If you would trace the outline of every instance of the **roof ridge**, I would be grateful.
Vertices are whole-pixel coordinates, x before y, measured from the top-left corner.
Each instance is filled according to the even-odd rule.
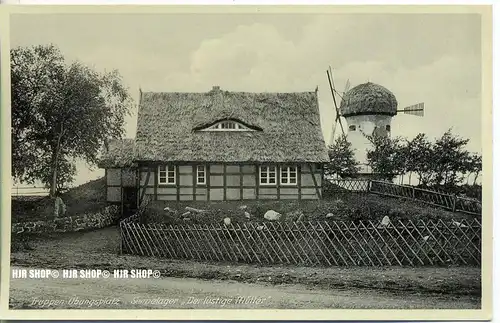
[[[307,91],[262,91],[258,92],[254,91],[238,91],[220,90],[220,92],[232,93],[249,94],[297,94],[312,93],[316,93],[316,91],[315,90]],[[209,91],[202,92],[198,91],[142,91],[142,94],[205,94],[209,93],[214,92],[213,90],[209,90]]]

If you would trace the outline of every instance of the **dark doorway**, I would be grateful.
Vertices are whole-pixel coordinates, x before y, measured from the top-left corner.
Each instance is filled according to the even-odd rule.
[[[123,187],[123,197],[122,195],[123,203],[123,216],[126,217],[130,216],[136,213],[137,211],[137,189],[134,187]]]

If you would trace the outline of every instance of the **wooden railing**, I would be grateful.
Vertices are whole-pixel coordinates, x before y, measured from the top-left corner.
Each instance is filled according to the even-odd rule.
[[[416,200],[427,204],[445,208],[454,212],[460,212],[479,215],[482,210],[482,205],[480,200],[429,190],[407,185],[400,185],[388,182],[365,179],[333,179],[329,181],[334,191],[365,192],[387,196],[405,198]]]

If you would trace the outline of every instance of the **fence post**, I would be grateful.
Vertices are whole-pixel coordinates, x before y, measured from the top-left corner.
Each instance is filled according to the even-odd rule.
[[[412,186],[412,198],[415,199],[415,188],[416,187]]]
[[[456,210],[456,205],[457,197],[454,193],[452,201],[452,212],[455,212]]]
[[[120,236],[120,255],[123,255],[123,230],[121,220],[119,224]]]

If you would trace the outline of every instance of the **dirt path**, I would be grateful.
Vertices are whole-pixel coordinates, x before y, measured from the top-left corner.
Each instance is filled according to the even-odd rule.
[[[10,287],[11,306],[18,308],[101,308],[136,309],[159,308],[284,308],[288,309],[299,308],[342,308],[346,309],[361,308],[409,309],[473,309],[480,308],[480,303],[477,298],[469,296],[444,296],[410,293],[400,294],[368,290],[352,289],[318,290],[299,285],[284,285],[274,286],[262,284],[252,284],[228,281],[207,281],[195,279],[166,277],[157,279],[117,279],[113,278],[103,279],[56,279],[52,278],[40,279],[12,279]],[[99,301],[105,304],[97,305]],[[91,300],[95,304],[88,304]]]
[[[60,301],[55,307],[65,308],[86,307],[85,305],[69,304],[73,297],[90,300],[119,297],[119,304],[103,304],[102,308],[220,308],[222,304],[204,304],[205,297],[233,298],[233,304],[226,304],[224,308],[380,308],[480,308],[481,298],[480,293],[481,279],[480,268],[455,267],[445,268],[431,268],[386,267],[380,268],[352,267],[343,268],[339,267],[259,266],[246,264],[214,263],[119,255],[118,231],[114,226],[100,230],[63,234],[38,239],[30,242],[32,248],[11,252],[11,265],[15,267],[66,269],[152,269],[161,271],[161,279],[103,279],[99,280],[73,279],[11,279],[11,305],[17,308],[33,308],[35,299]],[[169,304],[138,304],[137,299],[153,299],[160,303],[175,299]],[[234,304],[240,295],[250,304]],[[201,299],[199,304],[187,304],[191,297]]]

